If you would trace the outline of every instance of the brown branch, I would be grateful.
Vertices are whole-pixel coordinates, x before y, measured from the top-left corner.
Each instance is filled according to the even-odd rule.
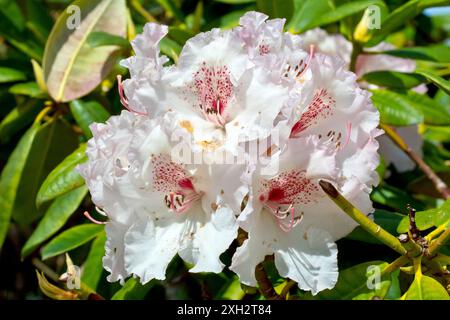
[[[397,133],[392,127],[384,124],[380,124],[380,126],[385,132],[400,149],[407,154],[410,159],[415,162],[420,169],[424,172],[428,179],[432,181],[436,189],[437,189],[444,199],[450,198],[450,189],[445,183],[422,159],[416,152],[409,147],[406,143]]]
[[[281,296],[277,294],[269,278],[268,277],[264,267],[263,262],[261,262],[256,266],[255,271],[255,276],[258,283],[259,289],[264,298],[268,300],[282,300]]]

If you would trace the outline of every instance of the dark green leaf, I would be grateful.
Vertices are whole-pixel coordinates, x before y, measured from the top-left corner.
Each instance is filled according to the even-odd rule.
[[[8,228],[10,219],[12,214],[19,184],[22,177],[22,174],[35,138],[39,130],[39,126],[35,125],[30,128],[21,139],[8,160],[8,161],[2,172],[0,179],[0,248],[2,247]]]
[[[18,222],[22,224],[30,223],[40,216],[44,211],[38,210],[34,201],[30,201],[30,199],[35,199],[41,184],[52,169],[65,158],[68,154],[74,150],[77,144],[77,138],[70,125],[59,119],[54,119],[40,127],[33,141],[33,144],[28,155],[26,163],[23,169],[21,179],[17,189],[17,193],[14,205],[13,218]]]
[[[87,193],[87,188],[83,186],[68,193],[56,199],[50,206],[34,231],[21,250],[21,256],[24,258],[38,247],[42,243],[58,231],[66,222],[69,218],[77,209]]]
[[[407,89],[415,87],[426,81],[424,77],[420,75],[412,73],[406,73],[394,71],[374,71],[363,75],[362,79],[370,83],[383,87],[398,88],[403,89]]]
[[[85,180],[75,171],[75,167],[88,159],[85,154],[86,144],[81,144],[78,149],[64,159],[58,166],[53,169],[42,184],[39,190],[36,201],[38,206],[45,202],[55,198],[83,185]]]
[[[102,274],[103,270],[102,259],[105,253],[105,248],[106,236],[105,232],[101,232],[93,242],[89,253],[83,268],[83,273],[81,279],[82,282],[92,289],[96,290]]]
[[[288,25],[289,30],[294,32],[299,33],[303,32],[316,26],[318,26],[318,22],[322,16],[329,12],[335,10],[334,6],[332,2],[327,0],[294,0],[294,13],[290,22]]]
[[[100,234],[104,229],[104,225],[88,224],[82,224],[71,228],[63,232],[51,240],[42,250],[41,255],[43,260],[47,259],[74,249],[86,243],[94,238]]]
[[[424,208],[423,204],[412,198],[409,194],[404,191],[390,185],[383,184],[374,189],[371,195],[372,200],[376,202],[389,207],[402,213],[408,213],[407,206],[409,204],[418,210],[422,210]]]
[[[294,0],[285,0],[281,1],[277,0],[256,0],[258,10],[266,14],[271,18],[284,18],[289,21],[294,11]]]
[[[17,132],[21,130],[30,124],[40,111],[42,104],[42,102],[35,100],[29,100],[15,107],[1,122],[0,125],[0,141],[4,143],[8,142],[12,136]]]
[[[411,182],[408,186],[408,191],[412,193],[427,195],[431,197],[438,198],[443,197],[436,189],[433,183],[427,178],[427,177],[423,176]],[[448,185],[450,185],[450,172],[437,172],[438,176]],[[450,127],[449,129],[449,138],[450,136]]]
[[[70,102],[70,108],[73,115],[76,121],[80,127],[87,138],[91,138],[92,134],[89,127],[93,122],[100,123],[105,122],[110,116],[109,112],[99,103],[96,101],[89,101],[75,100]]]
[[[397,49],[393,50],[389,50],[382,53],[398,57],[411,59],[433,61],[446,63],[450,62],[450,49],[448,46],[440,45],[434,45],[426,47],[414,47]]]

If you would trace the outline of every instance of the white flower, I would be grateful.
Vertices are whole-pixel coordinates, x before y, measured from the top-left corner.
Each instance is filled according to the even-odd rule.
[[[176,64],[165,68],[154,55],[152,50],[151,59],[143,55],[144,50],[138,50],[138,41],[133,42],[137,56],[128,59],[122,64],[130,68],[131,78],[123,83],[130,110],[146,110],[147,114],[153,117],[171,113],[172,121],[191,135],[196,145],[204,149],[214,149],[224,145],[232,152],[236,153],[237,143],[267,138],[274,127],[279,124],[275,120],[281,109],[289,105],[290,89],[295,84],[279,77],[271,77],[267,70],[253,63],[245,50],[244,44],[235,31],[222,31],[214,29],[210,32],[201,33],[186,42]],[[143,35],[138,37],[140,43],[146,43],[149,48],[157,48],[157,43],[167,30],[153,24],[147,24]],[[141,61],[146,61],[145,66],[137,64]]]

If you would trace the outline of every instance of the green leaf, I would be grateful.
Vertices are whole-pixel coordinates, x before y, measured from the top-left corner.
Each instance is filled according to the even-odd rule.
[[[26,22],[26,27],[43,43],[45,43],[50,33],[53,24],[53,20],[50,13],[44,5],[38,0],[26,0],[26,13],[27,17]]]
[[[0,179],[0,248],[2,247],[9,225],[9,223],[13,210],[18,188],[27,159],[33,144],[34,139],[39,130],[39,126],[32,126],[24,135],[20,140],[16,148],[15,148],[2,172]]]
[[[390,299],[395,300],[400,299],[401,295],[401,290],[399,277],[400,273],[400,269],[398,269],[390,274],[391,280],[391,285],[388,292],[385,297],[386,300]]]
[[[19,30],[23,30],[25,25],[25,20],[21,12],[19,5],[15,1],[5,0],[0,0],[0,10],[11,23]]]
[[[252,3],[256,1],[257,0],[214,0],[212,1],[219,2],[229,4],[241,4]]]
[[[446,290],[439,282],[428,276],[420,275],[421,276],[416,276],[413,282],[407,292],[405,293],[404,298],[406,300],[450,300],[449,295]]]
[[[26,75],[22,72],[18,70],[10,68],[4,67],[0,67],[0,83],[3,83],[21,81],[26,80]]]
[[[404,217],[405,216],[398,213],[379,209],[376,209],[374,213],[374,222],[393,235],[396,235],[397,226]],[[346,239],[365,242],[374,244],[378,244],[382,245],[383,243],[367,232],[359,226],[346,236]]]
[[[73,23],[76,13],[64,11],[59,17],[54,26],[46,44],[43,62],[44,77],[50,94],[57,102],[66,102],[83,96],[90,92],[105,78],[113,66],[113,58],[118,52],[119,46],[104,46],[93,48],[86,42],[91,32],[107,32],[113,35],[126,37],[126,6],[124,0],[76,0],[73,5],[78,6],[81,17],[78,28],[68,28],[67,24]]]
[[[323,15],[320,18],[313,26],[321,26],[329,24],[335,22],[340,21],[345,18],[360,12],[364,10],[368,7],[372,5],[385,6],[384,2],[380,0],[362,0],[358,1],[350,1],[339,6],[333,10],[327,12]]]
[[[422,113],[412,106],[408,98],[398,93],[386,90],[373,90],[372,100],[374,104],[380,112],[381,120],[382,123],[396,126],[404,126],[421,123],[424,118]]]
[[[266,14],[271,18],[284,18],[289,21],[294,11],[294,0],[285,0],[281,1],[277,0],[256,0],[258,10]]]
[[[28,96],[34,98],[45,98],[46,94],[40,89],[38,84],[35,82],[27,82],[25,83],[19,83],[14,85],[9,88],[9,92],[13,94]]]
[[[180,45],[184,45],[186,41],[195,35],[196,34],[194,34],[188,30],[183,29],[179,27],[176,27],[170,26],[168,36],[175,41]]]
[[[68,193],[56,199],[50,206],[34,231],[21,250],[22,259],[24,258],[38,247],[42,243],[54,234],[66,223],[69,218],[77,209],[87,193],[87,188],[83,186]]]
[[[104,229],[104,225],[88,224],[82,224],[71,228],[63,232],[50,241],[42,250],[41,255],[43,260],[44,260],[69,251],[81,246],[94,238],[101,233]]]
[[[443,204],[438,208],[430,209],[429,210],[416,212],[415,220],[417,226],[420,230],[424,230],[428,229],[432,227],[437,227],[445,223],[450,223],[450,199]],[[397,229],[398,233],[404,233],[408,232],[409,226],[409,219],[406,215],[401,221]]]
[[[408,213],[407,206],[409,204],[418,210],[422,210],[424,207],[422,203],[412,198],[409,194],[404,191],[390,185],[382,184],[375,188],[371,195],[371,199],[376,202],[389,207],[402,213]]]
[[[294,0],[294,13],[288,26],[290,31],[296,33],[301,33],[318,25],[320,18],[328,12],[335,10],[334,6],[332,1],[324,0]]]
[[[81,281],[89,287],[95,290],[97,287],[102,275],[103,271],[102,259],[105,253],[106,234],[103,230],[96,238],[93,242],[89,253],[83,268],[83,273],[81,279]]]
[[[233,300],[241,300],[245,295],[245,293],[242,288],[238,277],[235,276],[229,283],[228,282],[220,297],[220,299]]]
[[[5,118],[1,121],[0,126],[0,141],[4,143],[8,142],[12,136],[17,132],[21,130],[30,124],[40,111],[42,104],[40,101],[34,100],[29,100],[19,105],[8,113]]]
[[[87,41],[87,43],[90,47],[94,48],[104,46],[117,46],[125,48],[131,47],[129,42],[126,38],[108,33],[106,32],[93,32],[88,36]]]
[[[450,95],[450,81],[446,80],[443,78],[428,71],[422,70],[418,70],[415,72],[423,76],[428,80],[433,83],[438,87],[448,94]]]
[[[375,281],[372,281],[371,274],[368,274],[369,268],[379,268],[380,274],[388,264],[388,263],[380,261],[373,261],[357,265],[345,270],[340,271],[338,281],[333,289],[329,290],[329,289],[323,291],[313,297],[313,299],[328,300],[370,300],[377,297],[382,299],[387,293],[391,284],[390,274],[380,277],[379,287],[375,286]],[[368,283],[373,284],[374,285],[373,290],[369,288]]]
[[[383,20],[381,29],[375,29],[371,32],[372,38],[368,43],[368,46],[373,46],[380,42],[388,35],[392,33],[405,24],[405,22],[413,18],[422,12],[425,8],[437,6],[444,6],[450,4],[450,1],[446,0],[411,0],[402,5],[398,7],[393,11]]]
[[[450,62],[450,49],[448,46],[440,45],[432,45],[427,47],[413,47],[389,50],[381,53],[403,58],[431,61],[446,63]]]
[[[13,217],[18,223],[25,224],[32,222],[39,217],[43,213],[45,208],[37,209],[34,199],[35,199],[40,186],[46,177],[54,167],[64,159],[68,154],[74,150],[77,145],[77,138],[70,125],[59,119],[53,119],[50,121],[40,126],[36,135],[33,140],[33,144],[28,154],[26,163],[22,171],[20,183],[17,187],[13,213]]]
[[[448,126],[433,126],[429,125],[425,127],[425,131],[423,135],[425,139],[430,140],[432,140],[442,142],[450,142],[450,127]]]
[[[70,102],[70,109],[76,121],[80,127],[87,138],[91,138],[92,134],[89,127],[92,123],[101,123],[106,121],[110,116],[110,114],[101,104],[94,100],[90,101],[75,100]]]
[[[125,282],[124,286],[113,295],[112,300],[142,300],[154,285],[157,283],[153,280],[144,285],[140,284],[139,280],[135,278],[130,278]]]
[[[43,203],[62,195],[84,184],[84,179],[74,170],[77,165],[87,161],[87,158],[85,154],[86,144],[81,144],[78,149],[68,156],[52,170],[40,187],[36,200],[37,205],[39,206]]]
[[[181,46],[176,42],[166,37],[161,40],[160,45],[160,49],[163,54],[171,58],[175,61],[178,59],[178,55],[180,54],[181,50]]]
[[[412,73],[408,73],[393,71],[374,71],[363,75],[362,79],[370,83],[383,87],[398,88],[403,89],[407,89],[415,87],[426,81],[424,77],[420,75]]]
[[[442,126],[446,126],[450,125],[450,104],[443,104],[431,98],[428,95],[416,93],[415,91],[409,90],[406,95],[411,105],[419,111],[424,115],[424,123],[426,124]]]

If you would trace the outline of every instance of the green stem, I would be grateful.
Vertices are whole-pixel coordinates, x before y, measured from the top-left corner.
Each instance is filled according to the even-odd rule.
[[[351,56],[350,67],[350,71],[355,72],[356,70],[356,65],[358,56],[361,54],[362,50],[362,48],[358,43],[354,42],[353,44],[353,48]]]
[[[382,271],[381,275],[384,275],[393,272],[398,269],[402,267],[409,262],[409,260],[407,256],[401,256],[391,263]]]
[[[363,213],[358,209],[352,205],[349,201],[342,196],[332,184],[326,181],[322,180],[318,182],[324,191],[330,198],[336,204],[348,215],[354,220],[366,231],[372,235],[380,241],[388,246],[402,255],[406,255],[407,251],[402,245],[398,239],[375,223],[370,219]]]
[[[435,253],[437,253],[442,246],[448,241],[450,240],[450,227],[449,227],[437,238],[433,241],[432,241],[428,251],[428,256],[432,257]]]

